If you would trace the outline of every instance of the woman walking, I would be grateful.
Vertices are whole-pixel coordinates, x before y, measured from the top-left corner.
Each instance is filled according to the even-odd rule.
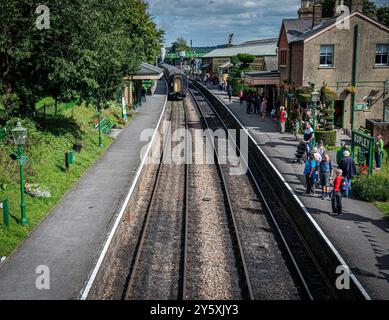
[[[381,135],[380,134],[377,138],[377,140],[375,143],[374,151],[375,153],[376,166],[376,170],[381,170],[382,163],[382,159],[384,154],[384,142]]]

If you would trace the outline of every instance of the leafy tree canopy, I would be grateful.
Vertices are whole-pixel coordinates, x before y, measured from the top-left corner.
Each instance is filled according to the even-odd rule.
[[[190,50],[190,48],[187,42],[187,40],[182,37],[178,37],[177,40],[172,43],[172,45],[171,49],[172,53],[175,53],[181,51],[186,51]]]
[[[254,62],[256,58],[254,55],[246,54],[238,54],[237,56],[239,60],[243,65],[245,67],[247,67],[249,64]]]
[[[36,27],[36,21],[39,15],[35,13],[37,3],[33,0],[7,0],[2,6],[0,13],[0,88],[3,88],[1,94],[13,92],[20,98],[20,113],[26,114],[33,109],[36,101],[45,96],[49,95],[64,101],[79,99],[91,100],[98,96],[101,100],[113,99],[121,89],[123,77],[135,71],[142,61],[154,62],[158,54],[164,31],[158,30],[148,11],[148,4],[143,0],[57,0],[48,6],[50,10],[50,28],[41,30]]]

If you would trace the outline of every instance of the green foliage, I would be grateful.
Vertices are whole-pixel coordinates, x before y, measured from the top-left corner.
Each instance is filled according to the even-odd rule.
[[[148,4],[143,0],[76,0],[72,1],[58,0],[53,4],[48,4],[50,11],[50,29],[39,30],[34,26],[38,15],[34,13],[38,3],[31,0],[7,0],[0,12],[1,29],[0,34],[0,85],[3,89],[0,93],[13,92],[17,95],[20,101],[19,113],[28,115],[35,110],[35,102],[46,96],[51,96],[64,102],[78,99],[91,100],[97,96],[102,100],[110,100],[121,90],[123,78],[137,69],[141,61],[154,61],[159,52],[163,32],[158,30],[148,11]]]
[[[316,130],[315,135],[315,136],[316,141],[320,141],[323,140],[325,146],[336,146],[336,143],[337,133],[335,130],[327,131]]]
[[[242,68],[248,68],[249,64],[254,62],[256,58],[254,55],[246,54],[238,54],[237,57],[242,64],[243,64]]]
[[[190,49],[189,44],[188,46],[187,40],[182,37],[178,37],[177,40],[172,43],[171,52],[174,53],[182,51],[189,51]]]
[[[2,224],[2,220],[0,217],[0,256],[9,256],[14,250],[56,205],[63,196],[101,155],[105,151],[98,147],[98,132],[93,126],[96,116],[96,112],[94,108],[87,107],[83,104],[75,107],[74,118],[71,117],[71,110],[66,111],[62,117],[47,117],[45,122],[42,118],[35,122],[29,119],[22,120],[22,124],[28,129],[28,136],[27,145],[25,149],[30,159],[25,167],[26,183],[37,184],[49,190],[53,198],[45,199],[39,199],[26,195],[26,203],[28,216],[30,224],[26,227],[18,225],[16,220],[12,218],[10,229],[6,229]],[[0,200],[9,199],[12,216],[18,218],[20,214],[19,169],[16,163],[10,159],[9,155],[15,149],[9,131],[16,123],[17,119],[12,119],[7,122],[8,135],[3,146],[0,146]],[[70,172],[66,173],[64,167],[64,153],[72,149],[74,143],[82,144],[82,152],[76,154],[76,164],[72,166]],[[107,117],[114,121],[120,112],[120,108],[103,109],[103,118]],[[105,149],[110,145],[111,139],[105,134],[103,138]]]
[[[297,88],[296,89],[296,97],[299,103],[302,104],[306,104],[310,102],[311,101],[311,97],[312,89],[310,86],[302,86]]]
[[[383,6],[378,8],[377,11],[377,18],[380,22],[389,27],[389,5],[385,5]]]
[[[231,56],[230,62],[235,66],[239,64],[240,64],[240,60],[239,60],[238,56],[233,56],[232,58]]]
[[[384,202],[389,201],[389,178],[385,176],[376,174],[371,177],[366,175],[361,175],[356,178],[353,182],[353,191],[356,196],[361,200],[371,202],[375,201],[379,201]]]
[[[327,86],[323,86],[321,89],[321,100],[327,103],[327,104],[335,101],[339,99],[339,97],[337,93],[332,89]]]

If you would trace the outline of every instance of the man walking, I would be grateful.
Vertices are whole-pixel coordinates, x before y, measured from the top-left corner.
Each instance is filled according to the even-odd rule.
[[[281,134],[284,134],[286,129],[286,123],[288,115],[287,114],[287,110],[286,112],[285,107],[282,106],[280,109],[280,122]]]
[[[254,112],[254,113],[258,115],[260,111],[260,98],[259,98],[257,93],[255,93],[253,98]]]
[[[337,171],[336,169],[336,178],[334,179],[332,199],[332,209],[334,214],[341,215],[342,213],[342,190],[343,186],[342,185],[344,180],[343,175],[344,175],[342,170],[338,169]]]

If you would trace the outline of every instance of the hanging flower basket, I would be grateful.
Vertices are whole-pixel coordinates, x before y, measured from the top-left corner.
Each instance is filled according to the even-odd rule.
[[[352,94],[357,93],[357,91],[356,87],[352,86],[349,86],[345,88],[344,91],[344,92],[348,94]]]

